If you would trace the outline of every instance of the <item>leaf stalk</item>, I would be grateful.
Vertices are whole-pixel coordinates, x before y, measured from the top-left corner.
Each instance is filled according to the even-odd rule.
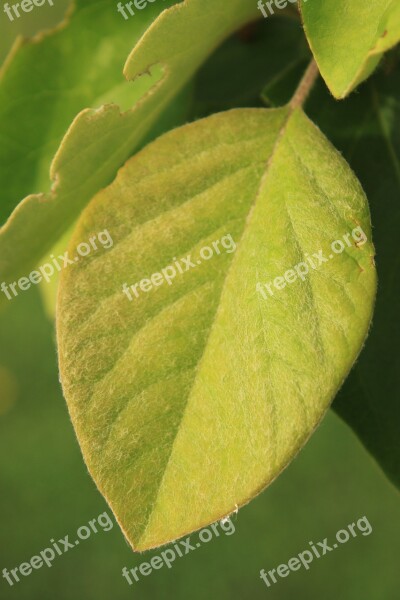
[[[289,104],[292,110],[303,106],[308,97],[311,90],[319,74],[319,70],[315,59],[312,59],[291,100]]]

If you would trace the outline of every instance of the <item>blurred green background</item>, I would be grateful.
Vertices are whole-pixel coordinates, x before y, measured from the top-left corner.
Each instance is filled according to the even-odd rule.
[[[12,587],[0,577],[0,599],[34,600],[173,599],[290,599],[324,598],[328,600],[396,600],[399,596],[398,557],[400,553],[400,499],[398,493],[385,477],[350,429],[331,411],[308,445],[273,485],[233,517],[237,533],[216,538],[175,562],[170,570],[164,567],[130,587],[120,573],[124,566],[131,568],[159,554],[161,550],[140,555],[132,553],[116,523],[110,532],[101,531],[54,561],[52,568],[43,567]],[[59,385],[53,323],[46,316],[37,290],[32,289],[13,300],[7,312],[0,316],[0,570],[14,568],[49,546],[49,540],[73,536],[78,528],[105,511],[112,514],[86,471]],[[357,537],[313,563],[309,571],[301,569],[268,589],[259,577],[260,569],[272,569],[309,547],[307,542],[333,538],[336,532],[365,515],[373,527],[372,535]],[[4,57],[14,37],[20,32],[27,34],[59,20],[68,3],[59,1],[55,9],[34,12],[13,23],[6,22],[4,12],[0,18],[0,58]],[[211,99],[198,93],[198,102],[194,109],[195,117],[219,108],[218,93]],[[232,105],[253,103],[251,85],[246,83],[244,90],[232,89]],[[213,65],[218,76],[218,61],[224,52],[217,54]],[[249,67],[247,76],[255,83]],[[254,65],[254,72],[259,73],[259,65]],[[237,47],[227,45],[230,53]]]
[[[400,508],[399,495],[375,465],[350,429],[330,412],[307,446],[275,483],[234,517],[235,535],[217,537],[175,562],[170,570],[164,567],[130,587],[120,573],[123,567],[131,568],[161,551],[137,555],[131,551],[117,525],[109,532],[99,532],[55,560],[51,568],[43,567],[12,587],[0,579],[0,598],[24,600],[100,600],[138,598],[147,599],[261,599],[267,597],[285,600],[319,598],[330,600],[394,600],[398,598],[398,558],[400,551]],[[84,466],[58,381],[53,327],[45,315],[38,294],[29,292],[16,298],[0,322],[0,363],[17,387],[14,402],[11,384],[6,399],[4,381],[0,388],[0,507],[1,523],[0,568],[12,569],[47,547],[51,538],[57,540],[69,534],[73,541],[76,530],[106,510],[111,513]],[[313,563],[309,571],[299,570],[269,589],[259,578],[260,568],[271,569],[307,548],[309,542],[332,538],[338,530],[366,515],[373,528],[371,535],[357,537]]]

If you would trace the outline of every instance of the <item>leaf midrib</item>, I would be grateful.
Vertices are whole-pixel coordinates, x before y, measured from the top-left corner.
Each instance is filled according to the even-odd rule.
[[[229,265],[224,278],[224,282],[221,287],[218,304],[215,312],[215,316],[209,330],[202,354],[195,369],[195,374],[180,421],[181,426],[191,401],[191,396],[197,380],[197,373],[201,370],[201,366],[204,359],[209,341],[214,329],[215,324],[218,320],[218,315],[221,308],[221,299],[228,277],[236,262],[241,240],[243,235],[250,223],[257,203],[266,180],[270,174],[271,166],[280,144],[284,138],[285,133],[292,117],[299,109],[288,109],[288,113],[282,125],[267,162],[265,172],[261,177],[254,201],[249,210],[249,213],[245,221],[242,234],[237,244],[238,248]],[[167,473],[174,451],[180,429],[180,425],[175,435],[166,463],[161,479],[154,497],[154,500],[148,513],[147,518],[137,543],[138,547],[145,537],[153,515],[155,507]]]

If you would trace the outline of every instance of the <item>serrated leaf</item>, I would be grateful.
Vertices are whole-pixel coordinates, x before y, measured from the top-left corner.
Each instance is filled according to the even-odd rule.
[[[19,204],[0,231],[0,278],[8,282],[33,266],[69,227],[92,196],[112,180],[117,170],[138,146],[164,109],[186,83],[197,68],[220,41],[239,26],[257,16],[257,7],[250,3],[234,0],[229,5],[229,10],[221,11],[221,5],[212,0],[186,0],[162,14],[148,30],[126,62],[124,74],[130,80],[151,71],[153,78],[148,85],[141,79],[133,86],[133,101],[140,99],[133,108],[122,113],[118,104],[101,105],[99,109],[86,109],[79,113],[68,130],[51,165],[50,176],[53,184],[50,192],[31,195]],[[41,45],[34,45],[30,50],[28,66],[38,65],[41,71],[41,51],[57,58],[67,50],[57,41],[61,37],[74,53],[77,43],[74,28],[69,28],[50,38],[46,38]],[[86,27],[80,22],[76,29],[85,42],[89,30],[93,32],[96,28],[91,19],[100,5],[99,20],[107,24],[118,18],[118,32],[124,21],[109,2],[81,1],[83,15],[87,14],[91,24]],[[98,47],[99,61],[107,63],[114,42],[107,41]],[[93,75],[89,67],[84,74],[92,90],[90,79],[103,73],[97,63]],[[119,87],[115,90],[117,103],[122,94],[124,108],[127,102],[127,92]],[[204,31],[197,44],[193,45],[193,31]],[[13,61],[14,69],[17,73],[21,67],[18,61]],[[64,65],[62,76],[63,82],[69,70]],[[12,84],[15,71],[7,71]],[[3,81],[3,94],[10,98]],[[49,125],[58,127],[58,118]],[[148,15],[139,28],[150,21]],[[141,14],[151,15],[149,8]],[[74,72],[77,64],[72,64],[70,69]],[[22,57],[25,73],[28,69]],[[143,86],[149,90],[143,95]],[[102,26],[97,35],[101,37]],[[111,91],[106,87],[104,94]]]
[[[158,79],[160,74],[139,79],[135,84],[125,82],[122,71],[124,62],[134,43],[139,39],[161,8],[151,8],[127,24],[109,2],[93,0],[77,0],[75,10],[61,27],[30,40],[21,40],[7,60],[1,72],[0,97],[1,158],[0,185],[1,189],[0,224],[8,220],[0,230],[0,276],[6,281],[11,281],[34,266],[72,224],[82,208],[94,192],[111,180],[114,173],[112,164],[102,165],[109,157],[104,150],[109,140],[108,152],[113,151],[111,126],[113,115],[119,124],[119,110],[134,105]],[[24,194],[49,190],[49,171],[51,162],[61,142],[61,146],[51,168],[52,191],[27,196],[23,202],[19,203]],[[119,144],[122,163],[129,154],[121,139],[125,132],[121,128]],[[66,131],[78,112],[79,114],[65,136]],[[135,137],[138,143],[142,131]],[[103,106],[111,101],[114,106]],[[90,105],[97,109],[85,109]],[[92,138],[97,143],[88,143]]]
[[[344,98],[360,83],[368,77],[378,64],[383,53],[400,41],[400,3],[396,0],[379,0],[368,2],[359,0],[301,0],[300,5],[306,34],[321,73],[331,91],[336,98]]]
[[[0,48],[0,67],[10,51],[18,36],[31,37],[49,29],[54,27],[62,21],[68,8],[71,4],[71,0],[59,0],[51,6],[50,2],[45,2],[38,11],[33,10],[27,18],[9,20],[4,12],[1,16],[1,27]]]
[[[2,136],[1,155],[2,169],[0,175],[1,190],[0,223],[3,224],[13,209],[23,197],[33,192],[47,191],[49,184],[49,167],[65,133],[76,115],[87,107],[99,108],[106,102],[121,105],[125,100],[125,108],[130,108],[152,84],[150,80],[136,90],[124,80],[122,72],[124,62],[132,49],[132,45],[141,37],[159,11],[152,9],[143,13],[128,23],[124,22],[113,6],[103,0],[77,0],[75,10],[71,10],[62,25],[31,40],[20,39],[1,71],[0,98],[1,132]]]
[[[134,548],[141,550],[168,542],[228,514],[251,499],[281,472],[314,431],[358,354],[368,330],[375,293],[375,274],[368,205],[359,183],[344,160],[300,110],[242,109],[219,114],[166,134],[128,161],[111,186],[94,198],[81,217],[70,247],[89,233],[107,227],[114,240],[113,249],[63,272],[60,286],[57,325],[61,377],[72,420],[89,469]],[[329,244],[357,227],[362,227],[369,241],[362,245],[355,243],[301,280],[264,299],[257,290],[257,282],[271,281],[319,250],[329,253]],[[194,266],[172,279],[129,300],[122,289],[188,257]],[[204,262],[201,249],[218,240],[226,250]]]

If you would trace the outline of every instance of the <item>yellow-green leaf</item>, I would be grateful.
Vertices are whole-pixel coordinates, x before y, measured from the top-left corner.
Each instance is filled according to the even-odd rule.
[[[336,98],[344,98],[360,83],[370,75],[380,61],[382,54],[400,41],[400,2],[396,0],[374,0],[370,1],[360,0],[301,0],[300,4],[307,37],[321,73],[331,91]]]
[[[167,133],[131,159],[119,173],[114,183],[94,198],[81,217],[71,243],[71,249],[91,233],[107,228],[114,239],[114,248],[80,262],[61,273],[57,323],[61,377],[70,412],[87,466],[134,548],[141,550],[165,543],[227,515],[259,493],[288,465],[319,423],[362,347],[370,322],[375,293],[375,273],[368,204],[360,185],[345,161],[300,109],[239,109],[216,115]],[[282,287],[284,274],[313,257],[316,267]],[[174,264],[176,275],[168,281],[153,275]],[[340,253],[334,253],[330,243],[347,238],[348,242]],[[259,293],[260,285],[271,282],[274,295]],[[316,254],[326,258],[318,267]]]

